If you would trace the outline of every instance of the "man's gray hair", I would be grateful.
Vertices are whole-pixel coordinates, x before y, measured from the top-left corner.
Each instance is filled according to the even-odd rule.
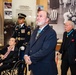
[[[75,25],[74,22],[70,21],[70,23],[73,27],[74,29]]]

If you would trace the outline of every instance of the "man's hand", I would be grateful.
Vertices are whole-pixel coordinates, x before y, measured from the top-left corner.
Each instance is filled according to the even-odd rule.
[[[4,63],[0,63],[0,66],[4,65],[2,64]]]
[[[22,46],[21,45],[20,50],[25,50],[25,48],[26,47]]]
[[[32,64],[30,57],[31,56],[26,55],[25,54],[24,59],[27,65],[28,63],[28,65]]]
[[[4,59],[4,55],[1,54],[0,56],[2,60]]]

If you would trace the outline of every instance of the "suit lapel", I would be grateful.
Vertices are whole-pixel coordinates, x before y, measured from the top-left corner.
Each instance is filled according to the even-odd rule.
[[[24,25],[20,28],[24,28],[25,27],[25,23]]]
[[[73,35],[74,37],[74,30],[73,32],[70,36],[69,42],[68,45],[69,46],[72,40],[73,39],[74,39]]]
[[[43,29],[39,35],[36,40],[38,40],[42,35],[45,31],[45,29]]]
[[[41,32],[37,38],[36,40],[36,36],[38,29],[37,30],[35,33],[35,36],[34,34],[32,41],[33,39],[32,43],[33,42],[31,46],[33,46],[43,34],[46,34],[44,33],[48,30],[49,26],[48,24]]]
[[[37,27],[36,29],[33,33],[31,37],[30,41],[31,45],[30,43],[31,46],[35,41],[35,39],[38,29]]]
[[[63,45],[64,47],[67,37],[67,33],[65,33],[63,37]]]

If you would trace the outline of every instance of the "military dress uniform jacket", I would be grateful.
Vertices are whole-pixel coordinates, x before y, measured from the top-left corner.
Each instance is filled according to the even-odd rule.
[[[26,55],[30,56],[30,58],[32,62],[31,66],[30,64],[30,69],[32,70],[34,75],[57,75],[57,70],[55,60],[55,48],[57,41],[56,34],[54,30],[48,25],[41,31],[41,32],[39,36],[36,38],[37,33],[38,29],[38,28],[33,31],[35,32],[32,33],[30,41],[26,49],[25,54]]]
[[[12,36],[18,40],[17,47],[19,48],[21,46],[26,46],[30,39],[31,33],[30,27],[29,29],[26,25],[25,27],[25,24],[21,27],[20,28],[18,24],[15,28],[15,30]]]
[[[68,58],[70,64],[73,64],[76,63],[75,59],[76,59],[76,31],[74,29],[73,32],[69,36],[67,36],[67,32],[64,32],[64,35],[63,35],[63,41],[59,52],[62,53],[62,60],[65,60],[66,58]],[[66,53],[67,51],[67,55],[65,56]],[[66,42],[67,39],[67,42]],[[66,56],[67,56],[67,57]]]

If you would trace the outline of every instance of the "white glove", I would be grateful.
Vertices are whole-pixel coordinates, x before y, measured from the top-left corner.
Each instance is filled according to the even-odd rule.
[[[20,50],[25,50],[25,48],[26,47],[22,46],[21,45]]]

